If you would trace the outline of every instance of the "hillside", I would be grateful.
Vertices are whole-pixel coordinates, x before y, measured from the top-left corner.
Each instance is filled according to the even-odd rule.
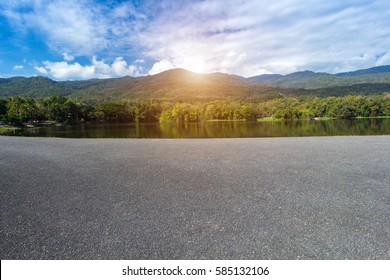
[[[120,99],[148,98],[167,99],[177,101],[211,100],[228,98],[235,99],[240,99],[263,100],[278,96],[290,90],[276,88],[265,85],[256,85],[249,82],[244,77],[219,73],[207,74],[196,74],[186,70],[180,69],[173,69],[154,75],[134,78],[126,76],[126,77],[111,79],[97,79],[82,81],[67,81],[59,82],[43,77],[0,79],[0,97],[5,97],[18,95],[26,97],[35,97],[42,98],[53,95],[61,95],[81,100],[97,101],[122,100]]]
[[[28,78],[22,77],[14,77],[6,79],[4,78],[0,78],[0,97],[14,96],[16,95],[32,97],[38,97],[56,95],[67,95],[71,93],[71,91],[61,86],[61,84],[48,78],[39,76],[37,77],[32,77]]]
[[[386,66],[381,66],[365,69],[349,72],[344,72],[336,74],[336,76],[357,76],[374,74],[389,73],[390,73],[390,65],[384,65]]]
[[[333,87],[340,87],[351,86],[359,84],[377,84],[390,83],[390,66],[381,66],[372,68],[359,70],[358,71],[341,73],[333,75],[326,73],[317,73],[310,71],[297,72],[286,75],[261,75],[248,78],[248,80],[254,83],[293,88],[314,89]]]
[[[274,97],[281,92],[274,87],[270,87],[265,85],[253,85],[241,77],[237,76],[218,73],[210,74],[197,74],[181,69],[173,69],[156,75],[140,77],[136,78],[126,77],[115,79],[109,79],[105,82],[98,83],[81,89],[80,83],[78,89],[73,90],[69,96],[77,99],[100,100],[109,100],[143,98],[149,98],[166,99],[178,101],[185,101],[208,100],[231,98],[234,99],[254,99],[261,100],[270,96]],[[75,88],[73,83],[68,81],[67,88],[71,87]]]
[[[260,101],[266,100],[284,95],[293,96],[311,95],[320,96],[370,95],[390,92],[390,72],[384,72],[388,68],[355,71],[365,75],[358,75],[353,72],[339,76],[325,73],[316,73],[309,71],[298,72],[283,76],[278,74],[272,75],[264,75],[248,78],[220,73],[204,74],[198,74],[182,69],[173,69],[154,75],[139,77],[135,78],[127,76],[119,78],[103,79],[95,79],[79,81],[54,81],[45,77],[16,77],[5,79],[0,79],[0,98],[19,95],[25,97],[43,98],[55,95],[67,96],[77,100],[83,100],[93,102],[97,102],[130,99],[142,99],[149,98],[182,102],[190,102],[214,100],[229,99]]]

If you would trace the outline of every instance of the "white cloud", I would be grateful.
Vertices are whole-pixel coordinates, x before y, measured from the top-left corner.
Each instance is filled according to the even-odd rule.
[[[168,61],[176,67],[188,67],[185,62],[198,59],[204,61],[204,72],[220,71],[248,76],[263,73],[289,73],[293,71],[306,70],[335,72],[374,66],[385,62],[385,59],[375,60],[377,52],[390,49],[390,37],[388,31],[390,12],[390,3],[386,1],[321,1],[285,0],[274,2],[264,1],[214,0],[216,1],[186,2],[180,5],[169,5],[168,1],[161,1],[159,12],[148,25],[146,29],[139,33],[140,43],[145,49],[145,56],[153,58],[159,63],[153,66],[151,73],[155,71],[161,61]],[[361,54],[365,54],[363,60],[353,59]]]
[[[378,65],[389,64],[390,36],[389,30],[390,2],[383,0],[350,0],[346,1],[332,0],[290,0],[268,1],[264,0],[252,1],[239,0],[183,1],[160,0],[140,1],[136,5],[131,0],[119,3],[115,1],[101,2],[90,0],[2,0],[0,6],[0,13],[12,23],[19,34],[26,34],[31,31],[41,36],[52,50],[64,55],[64,60],[69,62],[73,56],[93,57],[97,55],[113,62],[110,66],[102,61],[90,65],[95,68],[94,75],[110,76],[129,73],[145,72],[134,66],[124,65],[123,59],[116,62],[114,58],[134,56],[134,65],[143,63],[136,57],[143,57],[147,62],[143,67],[153,61],[149,73],[155,73],[175,67],[181,67],[196,71],[207,72],[220,71],[248,76],[264,73],[288,73],[305,69],[331,72],[346,71]]]
[[[39,72],[39,73],[44,75],[48,74],[47,70],[43,67],[41,67],[35,66],[34,69]]]
[[[112,13],[112,17],[117,18],[126,19],[130,17],[133,17],[139,19],[146,19],[146,16],[142,13],[138,12],[137,10],[131,2],[130,1],[128,2],[121,3],[113,8]]]
[[[66,62],[52,62],[47,61],[43,62],[45,68],[54,78],[61,79],[72,79],[76,78],[85,79],[89,79],[94,77],[94,72],[95,70],[93,66],[81,66],[79,63],[69,64]]]
[[[136,66],[132,65],[130,65],[128,66],[126,61],[124,61],[122,57],[119,57],[115,59],[116,60],[112,63],[111,68],[112,70],[116,76],[121,76],[130,75],[132,76],[136,74],[138,75],[139,74]]]
[[[230,51],[221,62],[219,66],[221,72],[233,73],[236,68],[246,64],[247,60],[247,56],[246,52],[239,53],[233,52],[235,51]]]
[[[102,10],[102,6],[93,3],[93,1],[87,0],[75,1],[77,0],[34,0],[30,1],[5,1],[0,4],[1,12],[15,27],[19,33],[26,33],[30,30],[41,35],[45,38],[45,43],[52,49],[61,53],[67,50],[72,50],[73,53],[80,55],[87,55],[104,49],[108,46],[109,40],[109,23],[107,18]]]
[[[106,78],[119,77],[127,75],[134,76],[139,76],[141,71],[143,71],[142,67],[132,65],[128,65],[126,61],[121,57],[117,57],[114,62],[110,65],[101,60],[100,61],[93,57],[90,65],[82,65],[77,62],[70,64],[66,61],[58,62],[43,61],[43,67],[34,67],[38,72],[42,74],[48,74],[59,80],[76,79]]]
[[[379,58],[377,58],[376,65],[389,65],[390,63],[390,51],[386,51],[388,52],[384,52],[381,56],[378,57],[379,56],[375,56]]]
[[[20,70],[24,68],[24,66],[22,65],[16,65],[12,68],[15,70]]]
[[[172,63],[165,59],[155,63],[152,67],[148,74],[151,75],[152,75],[168,70],[175,68],[175,67]]]
[[[64,60],[69,61],[73,61],[74,60],[74,56],[71,55],[67,53],[63,53],[63,56]]]

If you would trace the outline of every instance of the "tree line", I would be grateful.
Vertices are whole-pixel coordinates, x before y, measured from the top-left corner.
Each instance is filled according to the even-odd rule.
[[[161,122],[182,123],[197,122],[209,120],[255,120],[261,118],[294,119],[311,119],[319,117],[337,118],[341,119],[359,117],[390,116],[390,93],[376,96],[362,96],[330,97],[324,98],[308,96],[302,97],[283,97],[263,102],[252,102],[236,100],[221,100],[191,103],[181,103],[159,100],[129,100],[91,104],[76,101],[63,96],[53,96],[41,100],[17,96],[5,99],[0,99],[0,121],[16,125],[38,122],[49,121],[59,123],[75,123],[89,121],[116,122]]]

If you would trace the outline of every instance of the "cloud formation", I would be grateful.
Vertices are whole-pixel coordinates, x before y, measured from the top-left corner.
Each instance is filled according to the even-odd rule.
[[[175,68],[175,67],[172,63],[165,59],[164,59],[160,61],[155,63],[148,73],[148,74],[152,75],[168,70]]]
[[[64,61],[60,62],[43,61],[43,67],[34,67],[38,72],[42,74],[49,74],[55,78],[60,80],[79,79],[104,78],[119,77],[128,75],[131,76],[139,76],[139,74],[142,69],[142,67],[135,65],[128,65],[126,61],[121,57],[117,57],[114,62],[110,65],[101,60],[97,60],[96,57],[93,57],[91,64],[83,66],[77,62],[70,64]]]
[[[94,1],[84,0],[77,1],[73,0],[66,1],[62,0],[32,0],[28,1],[22,0],[17,1],[7,0],[3,0],[0,6],[3,11],[2,13],[9,19],[14,27],[19,33],[24,34],[31,31],[45,38],[45,43],[53,50],[62,53],[67,50],[71,50],[78,55],[88,55],[96,51],[102,50],[108,45],[108,31],[106,27],[108,23],[98,5],[94,5]]]
[[[39,73],[43,75],[47,75],[48,73],[48,71],[43,67],[41,67],[35,66],[34,69],[39,72]]]
[[[64,60],[69,61],[73,61],[74,60],[74,56],[71,55],[67,53],[63,53],[63,56]]]
[[[208,72],[219,71],[240,74],[246,76],[265,73],[287,73],[307,69],[319,71],[336,72],[385,64],[390,62],[384,55],[382,59],[376,59],[377,54],[389,50],[390,46],[389,28],[385,27],[390,25],[390,3],[385,1],[286,1],[288,0],[274,2],[264,1],[226,1],[218,0],[211,2],[193,2],[187,5],[163,10],[159,16],[152,22],[141,36],[141,42],[146,49],[148,55],[160,61],[167,61],[178,67],[186,67],[184,61],[189,57],[198,57],[204,60]]]
[[[81,77],[118,75],[120,73],[153,74],[175,67],[180,67],[199,72],[212,72],[216,71],[249,76],[266,73],[287,73],[303,70],[323,71],[332,73],[376,66],[390,64],[390,2],[386,0],[342,0],[288,0],[272,1],[260,0],[256,1],[244,0],[185,1],[159,0],[135,1],[51,0],[3,0],[0,4],[0,16],[4,16],[19,34],[27,34],[32,32],[42,39],[49,48],[63,57],[63,62],[44,62],[44,68],[36,67],[35,70],[43,74],[43,68],[54,77]],[[143,69],[133,65],[128,66],[124,59],[117,61],[120,57],[133,61],[143,61]],[[82,66],[79,57],[93,59],[92,64]],[[96,62],[94,56],[103,57],[105,62]]]

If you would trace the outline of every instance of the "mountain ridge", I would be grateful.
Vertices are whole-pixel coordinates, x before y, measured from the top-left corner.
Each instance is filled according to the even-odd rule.
[[[275,86],[310,89],[316,89],[339,86],[349,86],[357,84],[370,83],[390,83],[390,65],[383,66],[380,66],[348,72],[344,72],[335,74],[323,73],[325,72],[302,71],[291,73],[286,75],[274,74],[267,74],[259,75],[247,78],[249,80],[255,83],[267,84]]]
[[[372,68],[362,69],[358,70],[349,72],[343,72],[335,74],[337,76],[355,76],[371,74],[386,73],[390,72],[390,65],[382,65],[384,66],[370,67]]]
[[[341,75],[306,71],[295,72],[287,75],[273,74],[267,74],[246,78],[236,75],[221,73],[200,74],[178,68],[165,71],[158,74],[139,77],[124,76],[119,78],[97,79],[70,81],[55,81],[43,76],[0,78],[0,98],[10,97],[18,95],[26,97],[41,98],[56,95],[66,96],[80,100],[105,101],[128,99],[153,98],[169,100],[201,100],[224,99],[228,98],[261,100],[273,97],[287,95],[300,96],[304,95],[327,96],[343,96],[355,93],[363,95],[381,94],[385,92],[390,92],[390,66],[382,66],[367,69],[363,69],[351,72],[345,72]]]

